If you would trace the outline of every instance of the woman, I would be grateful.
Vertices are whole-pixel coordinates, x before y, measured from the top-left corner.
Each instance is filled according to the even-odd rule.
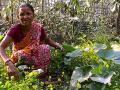
[[[0,47],[0,54],[3,60],[8,67],[8,71],[9,75],[11,75],[15,76],[15,79],[18,79],[18,72],[14,64],[17,62],[18,62],[19,58],[20,57],[24,58],[24,64],[26,64],[36,69],[40,68],[44,70],[44,72],[47,72],[47,68],[50,62],[50,52],[48,46],[46,44],[49,44],[49,45],[59,49],[63,51],[63,47],[62,49],[61,46],[49,38],[48,37],[43,27],[38,23],[34,21],[34,11],[33,7],[29,4],[27,3],[23,3],[25,4],[20,5],[18,12],[18,19],[19,23],[16,24],[11,27],[6,35],[2,41],[1,40]],[[13,51],[12,56],[11,58],[7,56],[6,52],[5,54],[5,49],[12,41],[13,43]],[[47,43],[45,44],[43,43]]]

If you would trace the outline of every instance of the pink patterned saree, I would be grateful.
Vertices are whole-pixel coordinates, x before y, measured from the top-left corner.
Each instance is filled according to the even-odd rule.
[[[13,44],[13,50],[12,59],[14,64],[18,62],[19,58],[19,57],[23,57],[24,59],[24,64],[26,64],[35,69],[42,68],[40,69],[47,70],[47,68],[50,63],[50,50],[48,46],[49,45],[44,44],[40,44],[42,43],[40,39],[41,33],[42,35],[41,31],[42,27],[39,23],[33,22],[30,31],[29,29],[29,33],[28,31],[25,36],[22,40],[18,42]]]

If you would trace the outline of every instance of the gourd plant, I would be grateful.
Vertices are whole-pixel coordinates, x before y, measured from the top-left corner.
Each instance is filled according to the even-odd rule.
[[[99,44],[94,47],[96,48],[90,47],[86,50],[86,49],[81,50],[79,49],[74,50],[66,54],[65,58],[64,59],[64,64],[66,65],[73,70],[73,72],[71,76],[70,85],[70,90],[75,90],[82,89],[87,90],[85,89],[94,90],[102,90],[107,89],[106,86],[107,86],[111,83],[111,79],[112,77],[115,73],[114,71],[110,71],[110,69],[114,64],[114,62],[119,62],[119,56],[120,52],[119,52],[114,49],[114,45],[111,47],[113,47],[112,49],[108,49],[106,45],[104,46]]]

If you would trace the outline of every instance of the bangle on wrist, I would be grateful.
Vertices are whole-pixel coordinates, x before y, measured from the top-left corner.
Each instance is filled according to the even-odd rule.
[[[8,59],[5,61],[5,65],[8,65],[8,62],[12,60]]]

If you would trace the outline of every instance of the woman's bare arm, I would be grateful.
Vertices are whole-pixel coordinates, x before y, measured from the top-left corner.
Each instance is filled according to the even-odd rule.
[[[63,45],[61,45],[58,43],[57,43],[51,39],[46,35],[45,42],[49,45],[56,48],[62,50],[60,51],[64,51],[64,48],[61,46]]]
[[[7,34],[1,42],[0,45],[0,54],[4,62],[5,62],[10,59],[7,55],[5,51],[5,48],[9,46],[8,45],[12,42],[12,38],[9,36]]]
[[[12,42],[12,38],[9,36],[7,34],[1,42],[0,45],[0,54],[3,60],[8,67],[8,75],[11,76],[15,76],[15,79],[18,80],[19,76],[18,72],[16,68],[10,59],[10,57],[8,57],[5,51],[5,48]]]

